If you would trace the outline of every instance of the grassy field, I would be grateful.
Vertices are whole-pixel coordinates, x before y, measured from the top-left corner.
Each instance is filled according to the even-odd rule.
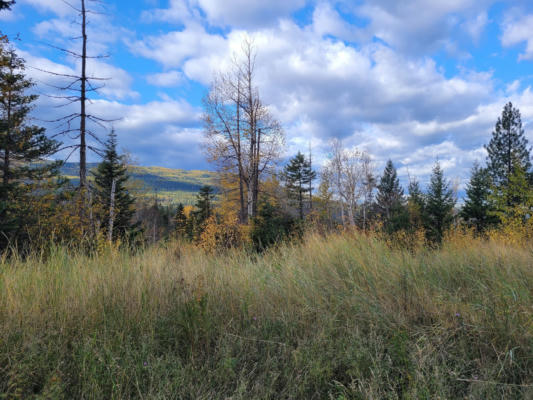
[[[260,256],[237,251],[216,257],[205,254],[191,246],[175,242],[131,254],[111,249],[93,258],[56,249],[50,255],[22,260],[3,260],[0,265],[0,398],[77,399],[494,399],[533,398],[533,248],[467,238],[448,242],[441,249],[412,252],[392,249],[374,237],[346,234],[323,237],[311,234],[301,244],[285,245]]]

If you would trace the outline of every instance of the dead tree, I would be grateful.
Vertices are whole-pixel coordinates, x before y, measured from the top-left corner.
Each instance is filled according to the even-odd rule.
[[[224,172],[233,171],[239,180],[239,214],[241,222],[245,223],[257,214],[257,209],[261,178],[273,167],[281,152],[284,141],[284,134],[280,123],[273,117],[268,108],[261,100],[255,82],[255,68],[256,54],[251,40],[244,40],[240,54],[234,56],[233,67],[230,72],[220,74],[214,79],[209,93],[204,100],[204,115],[206,142],[206,151],[210,160],[217,163]]]
[[[79,7],[65,0],[62,0],[78,14],[81,35],[72,40],[81,40],[81,48],[80,52],[52,45],[49,46],[61,51],[80,62],[80,69],[79,74],[66,74],[43,70],[36,67],[32,67],[43,72],[62,78],[69,82],[62,86],[48,85],[60,92],[60,94],[47,96],[65,101],[56,107],[66,107],[75,104],[79,104],[79,109],[69,114],[48,122],[57,123],[57,133],[52,137],[65,136],[76,142],[65,146],[59,150],[71,150],[66,159],[68,160],[75,151],[79,149],[79,175],[80,181],[79,186],[82,193],[87,190],[87,154],[88,150],[101,154],[99,147],[88,144],[88,137],[100,144],[102,143],[95,131],[89,127],[89,123],[101,128],[106,128],[105,123],[113,122],[114,120],[105,119],[88,113],[87,106],[90,101],[90,93],[97,93],[99,89],[103,88],[104,84],[96,85],[92,82],[99,81],[105,81],[110,78],[89,76],[87,72],[87,62],[92,59],[99,59],[109,57],[105,55],[90,56],[88,52],[88,40],[87,27],[89,23],[88,15],[93,14],[103,14],[95,8],[91,9],[86,6],[90,3],[99,6],[103,4],[101,0],[79,0]]]
[[[350,149],[345,148],[340,140],[334,139],[331,143],[333,156],[325,166],[326,173],[331,176],[334,184],[334,194],[341,207],[341,217],[344,226],[347,222],[351,227],[355,227],[355,212],[360,202],[361,198],[368,200],[373,188],[369,178],[372,173],[371,159],[367,153],[360,151],[356,148]]]

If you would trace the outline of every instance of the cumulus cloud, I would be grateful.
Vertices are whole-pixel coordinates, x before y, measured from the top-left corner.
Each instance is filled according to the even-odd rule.
[[[460,75],[447,77],[432,58],[405,55],[393,48],[379,43],[370,43],[355,47],[339,40],[339,36],[352,37],[360,33],[346,26],[335,9],[324,3],[316,7],[311,25],[302,26],[285,19],[275,26],[255,31],[251,36],[257,49],[257,82],[264,99],[284,125],[288,136],[288,152],[303,151],[311,140],[318,154],[317,159],[324,159],[328,151],[328,139],[335,137],[343,138],[347,144],[367,149],[375,155],[378,165],[390,157],[398,159],[401,167],[411,164],[413,173],[427,172],[437,157],[443,161],[443,165],[462,175],[468,172],[466,165],[472,161],[472,149],[480,149],[490,133],[490,126],[501,110],[496,109],[485,122],[479,105],[493,99],[494,91],[491,73],[464,70]],[[151,37],[135,46],[140,53],[159,62],[165,67],[182,68],[186,78],[209,84],[214,72],[226,66],[233,53],[238,51],[244,31],[234,30],[225,35],[209,34],[199,26],[194,28],[189,27],[157,37]],[[432,159],[423,165],[411,157],[414,148]],[[187,45],[194,36],[197,40],[199,52]]]
[[[319,35],[330,35],[344,40],[353,41],[362,37],[362,33],[360,29],[349,23],[339,15],[339,14],[330,3],[322,2],[315,7],[313,14],[313,30]]]
[[[152,9],[143,14],[145,22],[158,20],[179,24],[170,31],[155,31],[126,42],[131,53],[155,61],[162,71],[146,71],[143,75],[149,84],[160,87],[171,87],[190,81],[205,90],[216,72],[228,68],[233,55],[239,51],[243,37],[247,35],[253,38],[258,53],[256,80],[263,98],[283,125],[287,134],[287,155],[306,150],[310,142],[318,165],[328,157],[328,141],[333,137],[342,138],[347,146],[356,146],[372,153],[379,169],[389,157],[394,160],[404,181],[408,173],[425,181],[436,159],[440,160],[448,176],[467,178],[472,161],[486,158],[483,147],[505,102],[511,100],[521,108],[529,138],[531,134],[527,124],[533,117],[533,96],[525,81],[508,82],[503,87],[490,72],[460,68],[458,72],[445,71],[431,55],[443,49],[456,54],[464,51],[454,38],[456,29],[471,43],[479,40],[489,22],[488,11],[494,0],[455,0],[432,2],[426,0],[318,1],[294,0],[251,1],[247,0],[170,0],[167,8]],[[115,124],[121,143],[144,164],[156,164],[173,167],[197,168],[206,166],[199,146],[202,140],[201,110],[183,99],[175,100],[163,96],[161,100],[136,104],[125,104],[124,99],[135,98],[132,79],[127,72],[108,64],[94,64],[94,73],[113,75],[108,88],[91,106],[94,112],[110,118],[120,118]],[[526,42],[527,46],[522,58],[533,56],[530,16],[514,16],[503,23],[502,44],[507,47]],[[34,32],[42,35],[58,32],[65,37],[71,28],[60,18],[37,25]],[[308,5],[307,19],[294,21],[290,15]],[[76,71],[76,64],[49,66],[64,71]]]
[[[449,47],[453,31],[460,27],[463,22],[474,16],[480,16],[495,0],[457,0],[441,1],[411,0],[400,1],[392,0],[374,0],[364,2],[360,5],[352,7],[355,14],[367,19],[368,23],[367,30],[368,34],[378,38],[399,50],[411,54],[419,54],[443,48]],[[471,34],[480,32],[483,24],[483,16],[466,25],[468,30]]]
[[[194,23],[189,25],[181,31],[172,31],[159,36],[150,36],[143,40],[132,42],[129,46],[131,51],[135,53],[154,60],[160,63],[167,68],[173,68],[182,66],[183,62],[188,59],[205,56],[211,57],[217,54],[224,54],[226,49],[226,43],[223,37],[207,33],[204,28],[199,24]]]

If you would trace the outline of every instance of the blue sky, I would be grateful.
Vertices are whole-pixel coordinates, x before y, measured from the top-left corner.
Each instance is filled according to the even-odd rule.
[[[287,146],[285,158],[312,145],[318,163],[327,158],[329,141],[334,137],[342,138],[346,146],[355,146],[372,154],[378,173],[388,158],[393,160],[404,180],[408,174],[425,181],[436,159],[440,160],[448,177],[464,186],[474,160],[485,161],[483,145],[489,141],[492,128],[505,103],[510,100],[521,110],[528,139],[533,143],[533,5],[531,1],[455,0],[330,0],[105,0],[105,14],[92,15],[89,31],[89,47],[92,54],[109,54],[109,58],[94,60],[89,69],[97,76],[111,78],[93,99],[90,109],[96,115],[113,120],[120,144],[139,164],[191,169],[211,168],[202,151],[201,101],[214,75],[228,67],[232,53],[237,51],[244,36],[252,37],[258,51],[257,84],[264,100],[284,126]],[[27,73],[35,80],[40,98],[33,117],[53,134],[60,128],[45,121],[68,113],[70,107],[58,107],[60,101],[46,95],[55,93],[54,87],[63,83],[57,76],[42,73],[39,69],[65,73],[74,72],[79,68],[77,62],[49,45],[77,50],[79,43],[71,38],[77,36],[76,13],[61,0],[18,0],[12,11],[0,13],[1,30],[13,38],[20,35],[15,45],[28,64]],[[100,135],[105,134],[97,127],[93,128]]]

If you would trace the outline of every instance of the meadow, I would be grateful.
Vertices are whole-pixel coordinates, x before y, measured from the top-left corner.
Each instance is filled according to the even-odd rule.
[[[440,249],[402,249],[386,243],[375,235],[347,234],[309,235],[301,242],[282,245],[261,255],[236,250],[216,257],[177,240],[134,252],[110,248],[89,257],[60,247],[26,259],[1,259],[0,270],[0,399],[121,399],[132,398],[167,399],[470,399],[530,398],[533,394],[533,246],[528,242],[511,244],[501,240],[483,240],[461,235],[447,240]]]

